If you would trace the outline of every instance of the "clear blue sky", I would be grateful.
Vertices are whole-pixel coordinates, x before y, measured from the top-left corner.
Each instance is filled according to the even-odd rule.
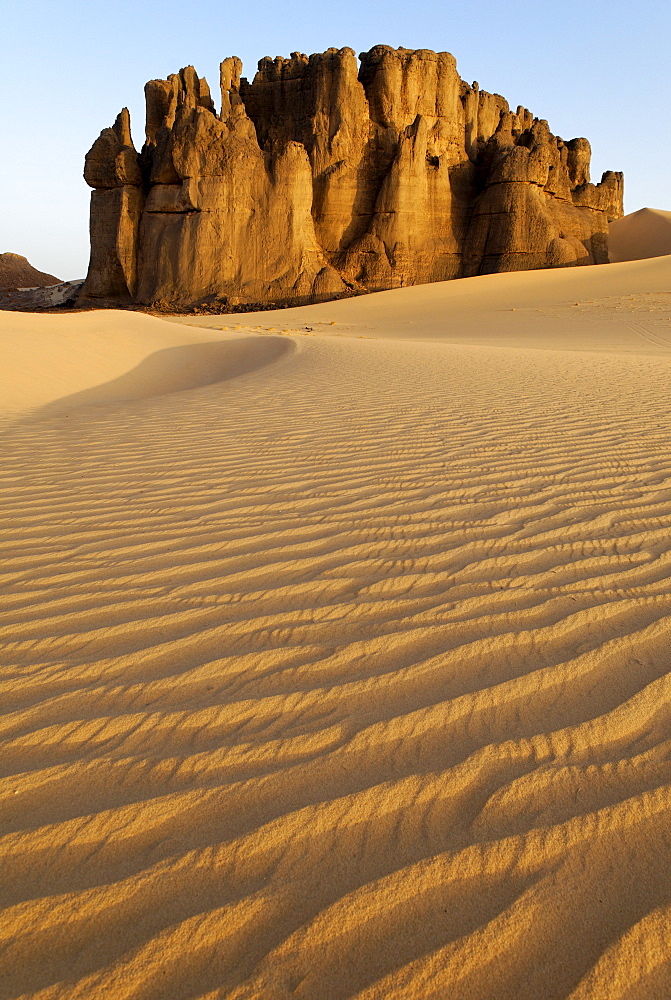
[[[81,176],[84,155],[102,128],[111,125],[122,105],[130,107],[137,148],[143,139],[143,84],[192,63],[217,92],[219,61],[228,55],[239,55],[250,78],[261,56],[287,55],[296,49],[307,53],[347,45],[359,52],[378,44],[452,51],[463,79],[504,96],[513,107],[523,104],[563,137],[586,136],[593,146],[592,177],[598,180],[604,169],[625,170],[626,212],[646,206],[671,210],[671,7],[660,0],[597,0],[529,3],[524,0],[432,3],[425,0],[365,0],[257,2],[233,5],[222,0],[189,3],[184,0],[122,0],[100,5],[90,0],[43,0],[4,3],[0,49],[4,83],[0,114],[3,154],[0,164],[0,250],[25,254],[36,267],[66,279],[84,276],[88,260],[88,189]]]

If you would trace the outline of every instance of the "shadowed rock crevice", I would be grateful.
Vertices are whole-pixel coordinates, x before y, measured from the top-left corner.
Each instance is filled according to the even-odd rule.
[[[451,54],[376,46],[358,59],[351,48],[329,49],[325,53],[261,59],[252,83],[241,76],[242,64],[236,56],[221,62],[221,113],[217,115],[207,82],[192,67],[146,85],[146,141],[140,154],[134,149],[127,109],[98,138],[86,157],[85,178],[94,189],[91,206],[91,263],[81,302],[159,304],[178,309],[214,296],[225,309],[249,303],[302,304],[352,294],[492,272],[608,262],[608,221],[622,216],[622,174],[608,171],[597,186],[589,181],[590,144],[582,137],[565,142],[521,105],[513,113],[504,98],[462,82]]]

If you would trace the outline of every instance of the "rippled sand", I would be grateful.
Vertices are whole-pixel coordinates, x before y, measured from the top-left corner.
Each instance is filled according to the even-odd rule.
[[[609,267],[479,278],[296,310],[174,323],[126,313],[34,317],[0,314],[6,337],[6,421],[0,465],[3,647],[0,721],[2,898],[0,996],[62,1000],[659,1000],[671,996],[671,418],[671,257]]]

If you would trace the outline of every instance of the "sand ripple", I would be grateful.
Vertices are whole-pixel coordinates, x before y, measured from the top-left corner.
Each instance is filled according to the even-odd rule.
[[[671,995],[668,930],[671,920],[671,659],[671,530],[671,363],[669,358],[307,338],[262,371],[170,396],[79,409],[19,426],[5,436],[2,467],[1,831],[3,864],[0,993],[6,998],[150,1000],[444,1000],[650,1000]]]

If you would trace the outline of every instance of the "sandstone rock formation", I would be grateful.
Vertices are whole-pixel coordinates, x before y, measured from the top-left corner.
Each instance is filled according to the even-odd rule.
[[[60,279],[44,272],[39,271],[30,264],[26,257],[8,252],[0,254],[0,290],[10,290],[22,288],[28,288],[45,287],[57,284]]]
[[[146,85],[146,141],[139,155],[132,144],[128,111],[124,108],[112,128],[104,130],[86,157],[85,178],[93,188],[91,208],[91,261],[82,299],[101,302],[163,304],[176,309],[210,300],[232,307],[251,303],[298,304],[342,295],[491,272],[607,262],[608,221],[622,215],[622,174],[607,172],[596,186],[589,181],[590,146],[586,139],[561,140],[522,106],[513,113],[504,99],[461,81],[452,54],[377,46],[357,58],[349,47],[313,55],[261,60],[253,82],[241,78],[242,63],[235,56],[221,63],[221,113],[217,115],[208,85],[191,67]]]

